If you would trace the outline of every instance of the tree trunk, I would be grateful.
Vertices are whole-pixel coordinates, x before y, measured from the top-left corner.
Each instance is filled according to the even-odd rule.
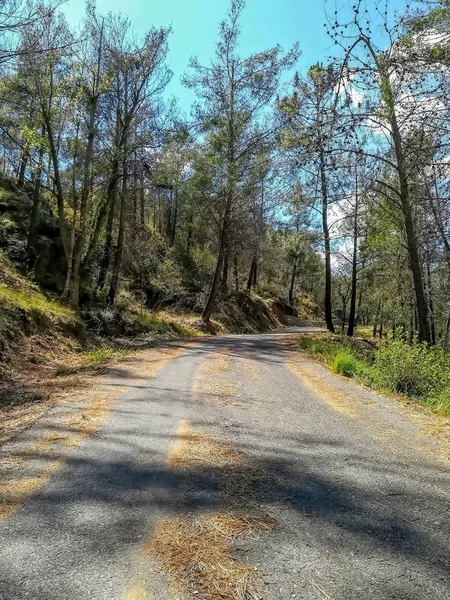
[[[23,187],[25,183],[25,177],[26,167],[28,162],[29,156],[29,152],[25,150],[23,150],[21,154],[19,170],[18,175],[17,184],[19,187]]]
[[[237,254],[235,254],[233,263],[234,265],[234,275],[235,289],[236,293],[239,293],[240,289],[239,275],[238,264],[238,259]]]
[[[381,321],[381,307],[382,305],[381,300],[379,300],[377,305],[374,322],[373,333],[373,337],[376,338],[377,334],[378,326],[377,328],[378,323],[378,319],[379,317]]]
[[[345,331],[346,321],[347,303],[346,301],[343,301],[342,311],[343,315],[342,329],[342,333],[343,335]]]
[[[294,307],[294,292],[296,279],[297,271],[297,260],[294,260],[294,262],[292,272],[291,280],[289,292],[289,304]]]
[[[107,193],[109,209],[106,227],[106,232],[105,243],[101,261],[100,262],[100,269],[96,289],[101,292],[105,286],[106,280],[111,258],[112,245],[113,229],[116,200],[116,181],[114,178],[114,185],[111,180]]]
[[[170,189],[169,194],[169,199],[167,202],[167,192],[166,195],[166,225],[165,223],[166,235],[170,245],[171,241],[172,218],[172,216],[173,189]]]
[[[431,329],[430,329],[432,345],[436,345],[436,333],[435,322],[434,307],[432,291],[432,285],[430,265],[427,261],[427,283],[429,303],[430,319],[430,325]]]
[[[324,153],[321,148],[320,157],[321,193],[322,193],[322,221],[324,238],[325,254],[325,319],[327,328],[331,333],[335,333],[332,317],[332,306],[331,299],[332,289],[331,260],[331,250],[330,237],[328,223],[328,194],[326,177]]]
[[[356,178],[355,210],[354,220],[353,245],[352,268],[351,300],[350,307],[349,322],[347,334],[349,337],[353,337],[355,332],[356,316],[357,281],[357,268],[358,246],[358,183]]]
[[[36,240],[36,236],[37,220],[39,208],[43,165],[44,149],[42,146],[39,151],[39,156],[35,179],[33,194],[33,203],[30,220],[30,225],[27,242],[27,251],[29,263],[29,267],[31,268],[36,258],[36,250],[35,246]],[[43,127],[42,135],[46,134]]]
[[[449,345],[450,331],[450,311],[447,318],[447,320],[445,334],[443,342],[443,349],[446,351]]]
[[[83,171],[83,180],[81,193],[80,210],[80,222],[74,245],[73,254],[73,260],[70,287],[70,300],[73,307],[77,308],[79,304],[80,282],[81,261],[85,247],[90,190],[91,188],[91,167],[93,156],[95,133],[95,124],[97,108],[97,100],[95,99],[92,104],[89,116],[88,132],[88,136],[86,152]]]
[[[202,314],[202,319],[207,323],[209,323],[219,286],[220,279],[228,243],[234,197],[235,183],[235,126],[234,122],[235,102],[235,89],[234,66],[231,66],[230,81],[230,108],[228,120],[228,139],[227,162],[227,178],[226,201],[223,222],[220,239],[218,259],[210,290],[206,304]]]
[[[174,204],[173,217],[170,242],[170,243],[172,247],[175,243],[177,227],[178,215],[178,191],[179,190],[175,189],[174,198]]]
[[[140,202],[140,226],[143,231],[145,227],[145,197],[144,178],[144,174],[143,169],[141,169],[140,180],[140,188],[139,192]]]
[[[221,292],[225,294],[227,293],[228,287],[229,262],[229,251],[228,244],[225,251],[225,252],[223,264],[223,269],[221,285]]]
[[[206,304],[202,314],[202,318],[204,322],[208,323],[210,320],[214,304],[218,290],[224,261],[230,222],[231,212],[232,196],[230,192],[228,192],[223,225],[220,240],[218,257],[215,272]]]
[[[124,151],[123,171],[122,182],[122,192],[120,208],[119,227],[117,243],[111,280],[110,287],[107,298],[107,302],[114,304],[118,290],[119,284],[119,279],[122,260],[124,242],[125,232],[125,219],[126,215],[128,178],[127,169],[127,149],[125,144]]]
[[[44,108],[43,116],[48,138],[50,150],[50,156],[53,168],[53,175],[54,189],[56,193],[58,212],[58,221],[61,239],[65,254],[66,260],[69,261],[70,247],[70,243],[65,215],[64,195],[60,173],[57,150],[54,138],[50,116]]]
[[[247,293],[250,294],[253,286],[255,285],[256,275],[257,265],[257,261],[256,257],[253,257],[250,269],[247,285]]]
[[[406,233],[406,238],[410,261],[415,293],[418,318],[419,340],[429,343],[432,343],[430,328],[428,318],[428,310],[423,279],[422,267],[420,259],[416,228],[413,217],[413,213],[410,199],[408,178],[406,169],[403,142],[397,120],[394,97],[392,91],[389,74],[383,67],[380,71],[381,82],[385,89],[385,93],[390,113],[390,123],[399,179],[399,193]]]

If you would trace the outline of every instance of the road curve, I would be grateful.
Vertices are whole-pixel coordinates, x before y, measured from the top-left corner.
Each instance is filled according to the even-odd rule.
[[[142,548],[151,541],[156,526],[178,514],[207,514],[228,509],[212,474],[173,469],[168,458],[177,442],[181,423],[240,452],[259,470],[271,475],[258,491],[257,503],[275,517],[275,526],[270,531],[258,532],[235,543],[235,556],[256,568],[260,579],[259,597],[280,600],[330,598],[337,600],[423,600],[450,598],[450,508],[448,463],[423,445],[419,428],[393,400],[384,399],[334,377],[308,359],[298,363],[284,340],[289,330],[278,334],[209,338],[187,347],[170,358],[152,378],[128,373],[126,363],[115,366],[106,385],[122,390],[98,431],[64,454],[63,464],[12,513],[0,521],[0,599],[5,600],[134,600],[139,599],[168,600],[175,597],[162,568],[152,559],[143,559]],[[6,456],[14,444],[5,447]]]

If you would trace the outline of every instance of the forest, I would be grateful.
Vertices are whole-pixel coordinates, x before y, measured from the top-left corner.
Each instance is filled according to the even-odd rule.
[[[68,24],[60,1],[5,0],[0,16],[0,96],[1,245],[3,260],[76,311],[91,306],[120,306],[136,303],[152,309],[177,305],[199,313],[208,324],[219,300],[242,294],[282,299],[298,315],[326,323],[327,330],[353,336],[360,329],[380,338],[395,337],[448,349],[450,342],[450,284],[449,124],[449,37],[450,7],[447,1],[406,2],[403,13],[394,12],[388,0],[337,7],[326,2],[323,22],[330,40],[330,62],[311,65],[307,72],[296,72],[302,44],[286,49],[277,46],[245,57],[240,54],[240,23],[245,0],[231,0],[227,17],[219,26],[215,54],[207,65],[192,57],[183,76],[183,85],[195,92],[196,101],[187,117],[164,91],[173,74],[168,66],[172,29],[149,25],[146,35],[137,37],[128,19],[120,14],[99,15],[94,2],[87,1],[84,20],[76,30]]]

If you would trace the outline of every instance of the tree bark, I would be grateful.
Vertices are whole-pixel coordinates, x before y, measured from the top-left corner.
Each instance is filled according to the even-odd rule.
[[[170,242],[171,246],[174,246],[176,237],[177,226],[178,216],[178,191],[175,187],[174,196],[174,201],[173,218],[171,232]]]
[[[221,289],[222,293],[226,293],[228,289],[228,285],[229,263],[229,249],[227,244],[224,255],[223,268],[222,278],[221,285]]]
[[[233,263],[234,277],[235,289],[236,293],[239,293],[240,289],[239,275],[238,264],[238,259],[237,254],[235,254]]]
[[[289,304],[294,307],[294,294],[295,284],[297,272],[297,260],[294,260],[293,268],[292,271],[290,287],[289,292]]]
[[[57,199],[58,215],[58,221],[61,239],[67,262],[69,262],[70,248],[70,243],[65,214],[64,194],[62,184],[60,173],[58,155],[53,132],[50,116],[45,107],[43,109],[43,117],[49,142],[50,152],[50,156],[53,168],[53,180]]]
[[[23,150],[21,154],[19,170],[18,175],[17,185],[20,187],[23,187],[25,183],[25,176],[26,168],[29,157],[29,152],[25,150]]]
[[[247,293],[250,294],[253,286],[255,285],[257,272],[257,258],[254,256],[252,260],[247,285]]]
[[[429,262],[427,262],[427,283],[429,303],[430,319],[430,326],[431,340],[433,345],[437,344],[436,343],[436,329],[435,324],[434,305],[433,301],[432,288],[431,271]]]
[[[91,167],[93,156],[95,133],[95,126],[97,110],[97,98],[93,98],[89,116],[87,145],[83,170],[83,179],[80,204],[80,217],[79,228],[76,236],[74,245],[70,287],[70,300],[73,307],[77,308],[79,304],[81,262],[85,247],[87,223],[87,219],[89,204],[89,200],[91,185]]]
[[[145,197],[144,178],[144,174],[143,169],[141,169],[140,180],[140,188],[139,192],[140,206],[140,226],[143,231],[145,227]]]

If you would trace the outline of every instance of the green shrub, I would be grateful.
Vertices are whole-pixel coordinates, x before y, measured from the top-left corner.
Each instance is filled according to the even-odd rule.
[[[427,398],[424,404],[436,412],[446,416],[450,416],[450,387],[447,387],[439,392],[431,395]]]
[[[409,397],[424,398],[438,393],[450,385],[450,371],[447,357],[442,349],[437,347],[430,348],[425,344],[421,344],[416,341],[411,345],[402,340],[393,340],[378,347],[374,354],[373,364],[366,374],[372,386],[403,394]]]
[[[308,336],[301,336],[298,341],[300,348],[306,351],[311,351],[314,345],[314,341],[312,337]]]
[[[322,360],[330,365],[333,364],[335,357],[343,348],[347,348],[346,344],[342,340],[323,337],[317,338],[313,336],[305,335],[299,338],[298,343],[300,347],[308,353]]]
[[[361,369],[361,364],[359,360],[349,352],[346,350],[340,350],[336,355],[333,362],[332,367],[332,371],[334,372],[350,378],[354,377]]]

